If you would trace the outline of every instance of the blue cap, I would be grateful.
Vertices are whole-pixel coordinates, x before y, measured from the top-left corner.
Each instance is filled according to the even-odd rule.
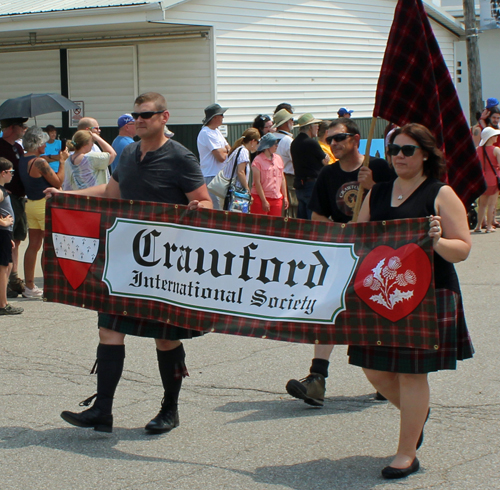
[[[338,112],[339,117],[342,117],[346,115],[347,114],[351,114],[355,111],[342,107],[344,108],[340,108]]]
[[[488,98],[487,101],[486,108],[489,109],[490,109],[498,105],[499,105],[499,103],[498,99],[494,98]]]
[[[121,128],[127,124],[134,121],[133,116],[132,118],[131,114],[123,114],[123,115],[119,117],[117,123],[119,128]]]

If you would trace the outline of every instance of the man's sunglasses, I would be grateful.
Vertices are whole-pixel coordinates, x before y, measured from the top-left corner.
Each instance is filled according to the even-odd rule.
[[[348,137],[354,136],[354,134],[352,133],[339,133],[332,136],[327,137],[326,140],[327,143],[331,145],[332,141],[339,142],[345,141]]]
[[[416,149],[420,148],[420,147],[413,145],[405,145],[401,146],[396,144],[389,144],[387,153],[391,156],[395,156],[399,154],[400,150],[402,152],[405,157],[410,157],[414,155]]]
[[[139,112],[141,113],[136,112],[132,112],[131,115],[132,116],[134,120],[136,120],[140,117],[143,119],[149,119],[153,117],[153,115],[160,114],[161,114],[166,111],[163,110],[161,111],[153,111]]]

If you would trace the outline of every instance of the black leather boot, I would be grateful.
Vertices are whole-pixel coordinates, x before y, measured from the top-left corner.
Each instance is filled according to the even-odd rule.
[[[112,407],[114,394],[122,373],[123,369],[125,354],[125,347],[122,345],[113,345],[99,344],[97,351],[97,394],[80,403],[80,406],[84,406],[88,407],[95,397],[95,402],[92,407],[79,413],[63,411],[60,416],[69,423],[77,427],[92,428],[97,431],[108,432],[112,432],[113,419],[112,412]]]
[[[187,372],[184,362],[185,356],[184,347],[181,345],[174,349],[169,351],[163,351],[157,350],[158,364],[164,390],[164,397],[162,401],[162,406],[160,411],[145,427],[146,431],[150,433],[163,433],[171,430],[179,425],[178,404],[178,399],[182,384],[183,377]]]
[[[112,414],[104,414],[98,407],[94,406],[84,411],[79,413],[67,411],[63,411],[60,416],[67,422],[74,426],[86,428],[92,428],[96,431],[111,433],[112,432],[113,418]],[[84,401],[81,405],[89,404],[96,395],[95,395]]]
[[[145,430],[151,433],[162,433],[167,432],[178,426],[179,426],[179,418],[177,406],[171,406],[169,407],[164,405],[164,402],[162,402],[162,407],[159,413],[146,425]]]

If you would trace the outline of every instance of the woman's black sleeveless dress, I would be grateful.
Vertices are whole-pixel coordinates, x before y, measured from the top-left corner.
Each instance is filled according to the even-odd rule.
[[[434,253],[434,273],[439,335],[440,341],[438,350],[387,347],[379,346],[350,346],[348,352],[350,364],[375,370],[403,373],[421,374],[446,369],[456,369],[457,360],[471,358],[474,352],[465,321],[458,278],[453,264]],[[428,178],[398,207],[391,207],[393,181],[374,185],[370,197],[370,221],[376,221],[423,217],[436,214],[434,204],[437,194],[444,184],[436,179]]]

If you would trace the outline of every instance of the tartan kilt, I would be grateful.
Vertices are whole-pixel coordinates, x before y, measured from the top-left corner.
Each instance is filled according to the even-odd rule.
[[[152,320],[125,316],[107,314],[98,312],[98,327],[101,327],[128,335],[175,341],[175,340],[188,339],[201,336],[206,332],[177,327],[173,325]]]
[[[388,347],[380,346],[349,346],[348,352],[350,364],[373,370],[393,372],[398,373],[421,374],[442,370],[456,370],[457,360],[472,358],[474,351],[465,320],[461,295],[450,290],[444,289],[436,289],[436,303],[440,344],[438,350]]]

